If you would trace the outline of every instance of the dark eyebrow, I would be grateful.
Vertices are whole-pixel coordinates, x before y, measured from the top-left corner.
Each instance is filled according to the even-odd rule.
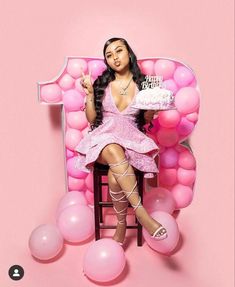
[[[121,47],[123,46],[118,46],[113,50],[115,50],[120,47]],[[106,55],[109,53],[110,53],[112,52],[107,52]]]

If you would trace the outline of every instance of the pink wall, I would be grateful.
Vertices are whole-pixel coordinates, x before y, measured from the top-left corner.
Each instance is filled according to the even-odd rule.
[[[146,248],[136,250],[136,246],[126,251],[126,257],[136,254],[142,260],[147,253],[150,259],[145,265],[145,269],[130,260],[128,268],[131,272],[115,286],[143,286],[144,283],[178,287],[190,286],[195,287],[233,287],[233,197],[234,168],[233,157],[234,132],[233,115],[234,109],[233,78],[234,74],[233,1],[229,0],[129,1],[106,1],[102,0],[91,2],[74,0],[62,1],[10,1],[2,0],[0,9],[1,59],[1,88],[0,105],[1,125],[0,158],[1,162],[0,255],[0,286],[40,287],[45,286],[96,286],[81,275],[82,258],[87,247],[67,245],[64,255],[55,262],[48,264],[41,264],[32,259],[27,246],[30,233],[37,225],[54,222],[57,203],[65,191],[65,183],[63,155],[63,142],[59,107],[50,108],[39,104],[37,98],[37,82],[50,80],[58,74],[63,65],[65,56],[102,57],[103,44],[110,37],[121,36],[127,39],[139,58],[148,57],[165,57],[174,58],[188,64],[195,71],[202,95],[199,121],[191,139],[191,145],[197,160],[197,178],[193,203],[182,211],[177,220],[185,242],[179,251],[168,261]],[[19,264],[25,268],[25,275],[22,280],[13,282],[7,275],[9,266]]]

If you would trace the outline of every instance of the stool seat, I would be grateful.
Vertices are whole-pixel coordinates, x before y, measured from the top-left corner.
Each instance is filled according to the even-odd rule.
[[[103,208],[110,207],[114,207],[112,202],[103,201],[102,196],[102,192],[104,187],[108,187],[108,182],[103,182],[105,181],[101,178],[108,175],[109,166],[105,165],[96,162],[94,163],[93,176],[94,200],[95,234],[95,240],[100,240],[100,229],[116,229],[116,225],[105,225],[103,222]],[[128,229],[137,229],[137,246],[142,246],[142,226],[137,219],[135,215],[135,225],[127,224],[126,227]],[[143,203],[143,172],[140,171],[134,168],[135,173],[138,186],[138,191],[141,199],[141,203]],[[129,203],[128,207],[132,207],[130,203]]]

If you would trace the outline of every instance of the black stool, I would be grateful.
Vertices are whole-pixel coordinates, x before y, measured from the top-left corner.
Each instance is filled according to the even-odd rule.
[[[103,207],[110,207],[114,206],[112,202],[104,202],[102,199],[102,189],[105,185],[108,189],[108,182],[104,182],[102,179],[102,176],[107,176],[109,167],[108,165],[104,165],[97,162],[95,162],[93,171],[94,193],[94,204],[95,226],[95,240],[101,239],[100,238],[100,229],[116,229],[116,226],[103,224]],[[137,244],[138,246],[142,246],[142,226],[138,221],[136,217],[135,218],[135,225],[126,225],[127,230],[128,229],[137,229]],[[141,198],[141,202],[143,205],[143,173],[140,171],[134,168],[134,171],[136,176],[138,187],[138,191]],[[130,203],[129,203],[128,207],[132,207]]]

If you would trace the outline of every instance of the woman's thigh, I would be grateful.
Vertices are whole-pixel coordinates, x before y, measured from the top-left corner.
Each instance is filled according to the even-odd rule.
[[[100,153],[100,154],[96,161],[99,163],[104,164],[114,163],[119,160],[124,158],[125,156],[125,152],[123,148],[118,144],[113,143],[105,146]]]

